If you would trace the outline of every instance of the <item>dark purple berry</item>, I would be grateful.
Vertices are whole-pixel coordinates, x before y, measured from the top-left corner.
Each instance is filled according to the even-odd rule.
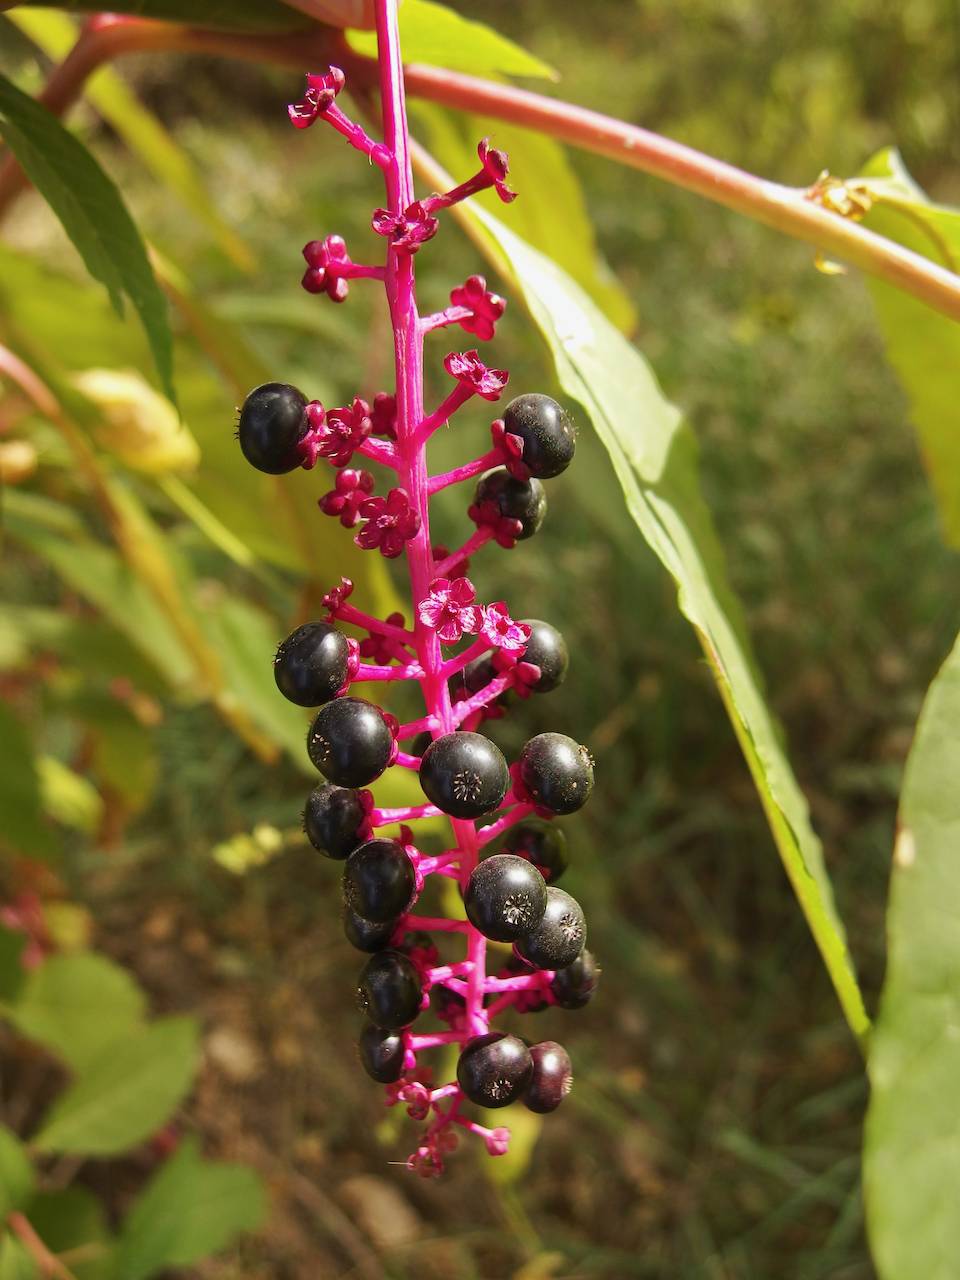
[[[292,471],[303,462],[298,445],[310,428],[306,412],[307,399],[301,392],[291,385],[273,382],[261,385],[249,393],[240,411],[237,434],[244,457],[254,467],[269,474],[282,474]]]
[[[498,854],[481,861],[471,874],[464,896],[466,913],[473,926],[487,938],[502,942],[512,942],[531,932],[542,919],[547,904],[547,889],[543,876],[528,860],[508,854]]]
[[[503,413],[503,420],[507,432],[523,439],[522,460],[533,476],[544,478],[554,477],[564,471],[572,461],[576,445],[575,430],[567,413],[555,400],[544,394],[532,393],[519,396],[509,403]]]
[[[314,720],[308,736],[308,754],[313,764],[329,781],[344,787],[364,787],[380,776],[388,765],[393,747],[393,737],[378,707],[362,699],[344,696],[322,706]]]
[[[343,860],[361,843],[360,829],[365,820],[366,814],[357,791],[322,782],[312,790],[307,800],[303,815],[304,830],[314,848],[332,859]]]
[[[395,919],[407,910],[415,894],[415,872],[409,857],[398,842],[388,839],[371,839],[355,849],[347,859],[343,877],[343,895],[346,906],[363,918],[374,923],[385,923]]]
[[[571,1062],[566,1050],[556,1042],[547,1041],[531,1046],[530,1053],[533,1064],[532,1076],[523,1099],[525,1106],[534,1113],[543,1114],[551,1112],[557,1108],[569,1092],[573,1082]]]
[[[383,1029],[371,1024],[366,1026],[361,1033],[359,1043],[360,1060],[367,1074],[380,1083],[395,1083],[403,1073],[405,1052],[402,1037],[397,1032]]]
[[[535,478],[525,481],[516,479],[504,468],[498,468],[484,475],[478,483],[476,490],[476,503],[494,502],[502,517],[518,521],[522,527],[517,540],[527,539],[537,532],[546,514],[547,505],[545,492],[541,483]]]
[[[526,859],[536,867],[548,883],[555,883],[568,867],[566,835],[554,824],[541,824],[526,822],[509,829],[504,841],[504,850]]]
[[[552,691],[562,683],[566,676],[569,664],[569,654],[566,643],[561,633],[549,623],[534,619],[523,619],[532,630],[521,660],[537,666],[540,671],[539,679],[532,687],[535,692],[544,693]]]
[[[380,952],[388,948],[396,928],[397,920],[375,923],[365,919],[347,907],[344,913],[343,922],[345,936],[352,946],[363,952],[370,953]]]
[[[457,1080],[467,1098],[478,1105],[493,1109],[507,1106],[522,1095],[532,1075],[533,1064],[529,1050],[519,1037],[498,1032],[492,1032],[474,1038],[467,1043],[460,1056],[457,1068]]]
[[[587,749],[568,737],[559,733],[547,732],[538,735],[526,742],[520,753],[520,776],[522,783],[537,805],[557,814],[569,814],[581,808],[588,798],[593,786],[593,760]]]
[[[505,796],[510,780],[506,762],[500,750],[484,735],[459,730],[434,740],[422,757],[419,773],[422,788],[429,800],[444,812],[458,818],[477,818],[497,808]]]
[[[583,949],[586,936],[586,925],[582,908],[571,895],[556,887],[548,887],[546,908],[542,919],[538,925],[515,944],[518,954],[539,969],[548,970],[562,969],[572,964]]]
[[[384,1029],[399,1029],[413,1022],[420,1010],[422,997],[422,984],[416,967],[408,957],[395,950],[387,950],[371,956],[360,976],[357,992],[358,1005],[374,1025]]]
[[[588,950],[584,949],[574,962],[568,966],[557,970],[551,983],[550,988],[558,1005],[564,1009],[573,1010],[585,1007],[591,1000],[595,992],[601,971],[592,953]]]
[[[334,627],[324,622],[314,622],[302,625],[283,641],[278,650],[274,662],[274,674],[278,689],[288,700],[302,707],[317,707],[335,697],[347,680],[349,649],[346,637]]]

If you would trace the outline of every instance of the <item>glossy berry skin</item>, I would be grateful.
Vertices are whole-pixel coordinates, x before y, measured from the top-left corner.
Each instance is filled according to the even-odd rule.
[[[353,947],[360,951],[371,954],[383,951],[389,947],[397,924],[397,919],[376,923],[366,920],[348,907],[344,913],[343,920],[344,934]]]
[[[550,985],[557,1004],[564,1009],[575,1010],[585,1007],[593,997],[599,980],[600,970],[595,958],[589,950],[584,949],[576,960],[570,965],[557,971]]]
[[[362,1066],[369,1076],[376,1081],[386,1084],[397,1082],[404,1071],[404,1047],[402,1037],[395,1031],[385,1030],[373,1025],[367,1025],[361,1033],[358,1047]]]
[[[526,822],[509,829],[504,841],[504,850],[527,860],[539,871],[547,883],[555,883],[568,867],[567,842],[564,833],[554,825]]]
[[[576,445],[575,430],[567,412],[554,400],[545,394],[532,393],[518,396],[508,404],[502,416],[506,432],[520,437],[523,441],[522,461],[534,477],[544,478],[557,476],[568,467],[574,456]]]
[[[249,463],[260,471],[270,474],[284,474],[300,466],[303,460],[298,446],[310,427],[306,413],[307,398],[292,385],[280,383],[267,383],[256,388],[248,394],[241,409],[237,433],[242,452]]]
[[[408,957],[395,950],[387,950],[371,956],[360,976],[357,992],[358,1005],[375,1026],[388,1030],[403,1028],[413,1022],[420,1010],[422,997],[422,985],[416,967]]]
[[[337,785],[351,788],[364,787],[380,776],[388,765],[393,747],[392,735],[379,709],[363,699],[343,697],[322,706],[311,726],[307,743],[310,760],[327,779]]]
[[[358,793],[354,790],[322,782],[312,790],[307,800],[303,815],[304,830],[312,846],[327,857],[337,860],[345,860],[361,842],[360,830],[366,815]]]
[[[541,923],[515,944],[518,954],[538,968],[544,970],[561,969],[573,964],[583,949],[586,937],[586,924],[582,908],[571,895],[556,887],[548,887],[546,908]]]
[[[419,772],[421,786],[428,799],[445,813],[458,818],[477,818],[497,808],[505,796],[510,780],[506,762],[500,750],[485,736],[473,732],[457,731],[434,740],[423,755]]]
[[[331,700],[346,683],[348,672],[349,647],[346,637],[334,627],[324,622],[312,622],[300,626],[282,642],[275,657],[274,672],[277,687],[288,700],[302,707],[316,707]]]
[[[475,928],[489,939],[502,942],[513,942],[528,933],[541,922],[547,903],[547,888],[543,876],[529,861],[511,854],[497,854],[480,862],[471,874],[464,896],[464,904],[468,918]]]
[[[521,782],[538,806],[557,814],[569,814],[581,808],[591,793],[594,779],[592,758],[586,748],[565,735],[550,732],[540,734],[526,742],[521,751],[519,761]]]
[[[457,1080],[466,1097],[477,1105],[493,1109],[503,1108],[523,1095],[532,1075],[533,1064],[529,1049],[519,1037],[498,1032],[492,1032],[474,1038],[466,1044],[459,1058],[457,1069]]]
[[[558,687],[566,677],[569,665],[569,652],[562,634],[547,622],[534,619],[523,619],[532,631],[522,657],[522,661],[538,666],[541,675],[532,687],[536,693],[550,692]]]
[[[415,875],[413,865],[399,842],[387,839],[373,839],[362,844],[351,853],[346,862],[343,878],[343,895],[346,906],[370,923],[387,923],[404,913],[412,901],[415,891]]]
[[[531,1079],[523,1098],[524,1105],[531,1111],[540,1114],[546,1114],[556,1109],[570,1091],[573,1079],[570,1059],[565,1049],[555,1041],[545,1041],[530,1047],[530,1054],[533,1064]]]
[[[536,533],[545,518],[547,507],[546,496],[542,485],[535,477],[526,482],[516,479],[504,468],[498,468],[484,475],[476,487],[476,503],[495,502],[501,516],[520,522],[522,529],[516,536],[518,540],[524,540]]]

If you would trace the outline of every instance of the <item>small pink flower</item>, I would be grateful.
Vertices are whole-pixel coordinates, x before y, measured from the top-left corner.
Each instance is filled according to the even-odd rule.
[[[473,584],[465,576],[454,579],[438,578],[431,583],[428,596],[419,603],[418,615],[421,622],[436,631],[439,638],[445,644],[455,644],[465,634],[477,634],[483,618],[482,609],[474,603],[476,594]]]
[[[506,186],[505,180],[509,172],[509,161],[507,153],[492,147],[489,138],[484,138],[478,145],[478,154],[484,171],[494,187],[500,199],[505,203],[510,203],[517,197],[517,193]]]
[[[480,632],[495,648],[513,652],[521,651],[530,639],[531,629],[526,623],[515,622],[510,615],[505,601],[499,601],[485,607],[483,611],[483,621]]]
[[[385,498],[377,497],[367,499],[360,507],[360,515],[367,521],[355,538],[356,544],[364,549],[378,549],[387,558],[395,558],[401,554],[405,542],[413,538],[420,528],[420,516],[411,506],[407,492],[402,488],[393,488]]]
[[[446,371],[472,393],[491,401],[499,398],[509,379],[509,373],[504,370],[488,368],[480,358],[477,349],[459,353],[451,352],[444,359],[443,363]]]
[[[502,515],[497,502],[491,498],[477,503],[472,503],[468,508],[468,516],[479,528],[490,527],[494,540],[503,548],[512,549],[523,531],[522,521]]]
[[[352,528],[357,524],[361,505],[372,493],[374,486],[374,476],[365,470],[346,468],[338,472],[335,482],[335,488],[322,496],[317,504],[325,514],[337,517],[345,528]]]
[[[299,103],[288,105],[288,115],[294,126],[299,129],[307,128],[332,105],[336,97],[345,85],[345,75],[339,67],[330,66],[325,74],[307,74],[307,88],[303,98]]]
[[[424,208],[422,203],[418,201],[409,205],[402,214],[396,214],[381,208],[373,212],[372,225],[375,232],[389,239],[393,247],[400,252],[411,254],[417,252],[421,245],[434,237],[439,229],[439,221]]]
[[[346,577],[342,577],[339,586],[331,589],[322,598],[323,605],[334,617],[354,590],[353,581]]]
[[[397,408],[395,395],[384,392],[380,392],[375,395],[371,415],[373,426],[373,434],[384,436],[391,440],[396,440],[396,424]]]
[[[325,292],[333,302],[340,303],[346,299],[349,287],[348,280],[342,269],[352,265],[344,239],[338,235],[329,235],[323,241],[315,240],[308,243],[302,251],[308,267],[301,281],[302,287],[310,293],[318,294]]]
[[[508,1152],[510,1137],[510,1131],[504,1127],[499,1127],[488,1132],[485,1136],[485,1142],[488,1153],[492,1156],[502,1156]]]
[[[504,312],[506,303],[503,298],[487,290],[485,278],[476,274],[466,280],[464,284],[453,289],[450,295],[450,301],[453,306],[469,309],[472,314],[459,320],[461,328],[485,341],[493,338],[496,324]]]
[[[370,659],[377,664],[385,665],[395,658],[406,658],[401,642],[394,637],[382,635],[378,633],[373,633],[367,638],[363,639],[360,643],[359,651],[362,656]],[[397,627],[405,627],[405,622],[403,614],[395,612],[386,618],[386,622]]]
[[[355,398],[350,406],[331,409],[326,414],[325,421],[316,432],[317,452],[329,460],[334,467],[345,467],[349,462],[353,453],[372,433],[372,424],[369,405],[361,398]]]

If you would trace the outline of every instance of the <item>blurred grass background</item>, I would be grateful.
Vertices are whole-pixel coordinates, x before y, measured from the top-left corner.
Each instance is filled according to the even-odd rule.
[[[115,842],[77,838],[63,873],[71,898],[92,908],[97,944],[135,969],[161,1008],[200,1011],[208,1028],[206,1064],[187,1118],[214,1151],[254,1162],[271,1180],[275,1209],[265,1230],[192,1274],[224,1280],[378,1276],[427,1280],[665,1277],[695,1280],[864,1280],[873,1274],[862,1235],[858,1151],[866,1090],[861,1064],[784,876],[728,723],[663,575],[624,514],[603,453],[585,431],[574,467],[550,487],[551,514],[536,540],[473,562],[479,594],[561,626],[573,654],[570,680],[552,697],[528,701],[490,731],[507,751],[544,727],[572,733],[595,750],[598,784],[591,806],[566,824],[573,854],[567,887],[584,903],[605,976],[599,998],[582,1014],[540,1014],[536,1034],[561,1038],[575,1059],[576,1086],[563,1110],[548,1120],[529,1164],[498,1170],[465,1149],[442,1181],[425,1185],[389,1163],[405,1156],[412,1127],[384,1120],[379,1090],[354,1070],[351,975],[358,962],[339,932],[337,873],[296,847],[239,877],[210,858],[216,843],[261,821],[292,827],[306,784],[290,764],[266,769],[210,710],[167,704],[153,735],[159,772],[151,803]],[[574,154],[607,259],[638,309],[636,339],[701,439],[703,479],[795,768],[811,803],[868,998],[882,979],[884,902],[900,772],[921,698],[956,630],[957,559],[944,549],[900,390],[887,367],[863,283],[817,273],[810,250],[640,175]],[[842,176],[891,140],[934,198],[960,200],[960,19],[949,0],[813,0],[804,7],[710,1],[459,3],[453,6],[502,30],[560,69],[565,97],[659,130],[776,180],[806,186],[825,168]],[[96,144],[153,243],[250,336],[275,375],[332,404],[389,379],[389,333],[377,298],[357,284],[343,309],[317,301],[303,323],[299,249],[308,239],[339,230],[360,259],[379,190],[372,174],[329,137],[289,131],[282,107],[300,88],[294,77],[197,58],[130,59],[124,70],[198,164],[223,215],[253,249],[259,268],[246,280],[103,130]],[[511,308],[491,349],[518,389],[553,389],[547,359],[523,313]],[[441,306],[451,285],[482,265],[451,222],[418,261],[423,302]],[[13,548],[4,553],[3,594],[17,604],[57,604],[62,589],[38,561]],[[10,243],[65,257],[59,233],[35,197],[26,196],[4,227]],[[13,687],[50,751],[69,735],[69,708]],[[83,1175],[120,1206],[143,1170],[135,1156]],[[486,417],[477,409],[437,451],[438,462],[482,446]],[[251,576],[194,547],[222,591],[258,595]],[[456,494],[437,501],[436,534],[453,546],[465,528]],[[431,388],[441,394],[443,339],[435,340]],[[224,395],[223,432],[231,431],[232,402]]]

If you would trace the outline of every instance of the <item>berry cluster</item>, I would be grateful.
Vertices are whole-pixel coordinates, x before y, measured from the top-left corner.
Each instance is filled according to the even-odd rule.
[[[413,288],[413,256],[439,229],[438,212],[488,186],[510,201],[507,155],[480,143],[480,172],[451,191],[414,201],[403,123],[385,104],[386,144],[374,142],[335,105],[345,78],[333,68],[309,79],[306,97],[289,111],[299,129],[323,118],[385,172],[389,207],[375,211],[371,225],[388,242],[384,266],[358,266],[337,235],[307,245],[304,288],[342,303],[352,278],[383,280],[396,338],[396,391],[328,410],[288,384],[270,383],[251,392],[240,410],[238,436],[245,458],[261,470],[276,475],[326,459],[338,474],[318,506],[356,532],[357,545],[390,558],[406,554],[413,599],[413,626],[396,614],[382,621],[354,607],[348,578],[325,596],[326,618],[299,626],[279,647],[273,668],[279,692],[299,706],[317,709],[307,737],[308,756],[323,778],[307,799],[303,817],[307,838],[324,856],[343,863],[344,929],[350,944],[369,956],[358,980],[358,1002],[368,1021],[358,1043],[362,1065],[412,1117],[429,1122],[408,1166],[426,1176],[438,1174],[460,1128],[480,1135],[493,1155],[507,1150],[508,1129],[485,1127],[462,1112],[465,1102],[496,1110],[518,1100],[538,1114],[555,1110],[572,1085],[569,1055],[554,1041],[531,1043],[493,1026],[506,1012],[582,1007],[591,999],[598,977],[580,904],[556,884],[567,866],[565,837],[550,821],[580,809],[593,788],[593,762],[587,749],[562,734],[544,731],[528,740],[511,766],[480,726],[504,713],[511,698],[549,692],[562,684],[570,661],[562,635],[546,621],[513,619],[504,601],[481,605],[467,574],[470,556],[489,541],[508,548],[536,533],[546,514],[545,480],[563,473],[575,455],[575,432],[566,411],[546,394],[521,394],[491,426],[491,450],[451,472],[430,476],[426,464],[427,440],[471,398],[499,399],[509,374],[486,366],[475,350],[449,353],[443,363],[455,386],[432,414],[422,408],[422,354],[425,334],[456,324],[482,340],[491,338],[506,304],[476,275],[451,292],[449,308],[421,318]],[[467,513],[476,530],[453,554],[429,540],[429,497],[447,486],[477,479]],[[355,683],[414,681],[421,689],[426,713],[407,724],[351,690]],[[391,766],[416,770],[426,802],[395,809],[378,808],[369,787]],[[456,881],[466,917],[417,914],[414,908],[431,874]],[[418,847],[410,824],[443,814],[451,820],[450,848],[431,856]],[[419,1060],[424,1050],[457,1045],[456,1079],[436,1086]],[[380,45],[395,43],[395,5],[381,4]],[[388,473],[387,492],[378,495],[374,473],[356,466],[356,454]],[[461,936],[466,956],[444,960],[438,944]],[[415,1032],[411,1026],[429,1013],[438,1025]],[[400,826],[395,839],[377,833]]]

